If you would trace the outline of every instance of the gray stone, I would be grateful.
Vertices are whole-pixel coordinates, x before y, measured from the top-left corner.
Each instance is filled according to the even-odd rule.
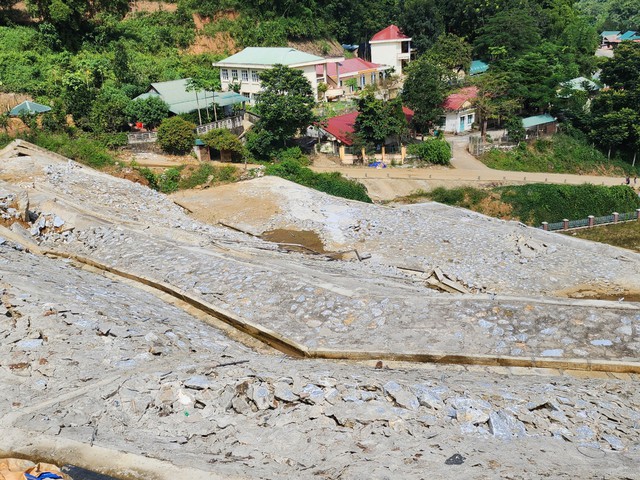
[[[401,407],[411,410],[417,409],[420,405],[420,403],[416,397],[409,391],[395,382],[393,381],[389,381],[384,385],[383,389],[386,395],[392,397],[396,404]]]
[[[255,404],[259,410],[265,410],[273,406],[273,402],[271,397],[271,393],[265,384],[261,384],[257,386],[253,384],[250,390],[250,398]]]
[[[622,450],[626,447],[624,447],[624,443],[617,437],[612,435],[610,435],[604,434],[606,435],[602,435],[602,437],[610,446],[613,450]]]
[[[501,438],[521,437],[526,435],[526,427],[512,415],[504,410],[499,410],[499,411],[489,413],[489,431],[495,436]]]
[[[211,388],[211,382],[207,376],[201,375],[196,375],[184,381],[184,386],[187,388],[197,390],[202,390],[206,389]]]
[[[20,341],[16,343],[16,347],[23,350],[33,350],[38,348],[42,346],[43,344],[43,339],[26,339]]]

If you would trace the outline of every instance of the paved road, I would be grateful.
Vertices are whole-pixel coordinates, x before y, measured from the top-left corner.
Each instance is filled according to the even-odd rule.
[[[339,171],[347,177],[361,181],[373,192],[375,200],[387,200],[407,194],[419,188],[428,189],[439,186],[502,184],[551,183],[562,184],[577,184],[590,183],[600,185],[619,185],[624,183],[625,178],[588,175],[521,172],[495,170],[489,168],[466,151],[468,136],[453,136],[447,138],[453,145],[452,168],[437,167],[419,168],[393,168],[379,169],[357,166],[343,166],[322,161],[312,167],[316,171]]]

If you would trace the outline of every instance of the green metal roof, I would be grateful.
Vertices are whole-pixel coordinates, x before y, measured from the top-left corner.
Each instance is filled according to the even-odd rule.
[[[221,107],[250,101],[250,99],[242,95],[232,91],[226,92],[215,92],[214,96],[214,100],[217,105]]]
[[[524,118],[522,119],[523,127],[526,129],[545,124],[555,122],[556,118],[548,114],[541,115]]]
[[[215,103],[220,106],[225,106],[249,101],[249,99],[234,92],[215,92],[207,90],[187,91],[189,78],[170,81],[153,83],[152,82],[150,91],[138,96],[133,100],[141,100],[154,96],[160,98],[169,105],[169,111],[174,114],[188,113],[198,109],[208,107]]]
[[[10,115],[14,116],[18,116],[22,114],[32,114],[43,113],[51,110],[51,107],[33,102],[29,101],[24,101],[16,106],[9,111]]]
[[[615,36],[619,35],[622,32],[618,31],[603,31],[601,34],[602,37]]]
[[[480,60],[473,60],[471,63],[469,74],[472,75],[480,74],[485,72],[489,69],[489,65],[486,63]]]
[[[248,47],[243,50],[214,64],[216,66],[232,66],[239,65],[272,66],[278,64],[290,66],[305,64],[321,63],[326,60],[321,57],[304,52],[288,47]]]

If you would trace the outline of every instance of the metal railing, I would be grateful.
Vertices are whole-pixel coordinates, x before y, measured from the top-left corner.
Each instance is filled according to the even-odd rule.
[[[589,216],[588,218],[576,220],[570,220],[566,219],[560,222],[555,222],[551,223],[543,222],[540,228],[547,231],[570,230],[574,229],[589,228],[597,226],[621,223],[635,221],[640,221],[640,209],[638,209],[634,212],[619,213],[615,212],[610,215],[601,216],[597,217],[593,216]]]
[[[130,144],[153,143],[157,141],[157,132],[144,132],[140,133],[131,133],[127,135],[128,141],[129,145]]]
[[[242,127],[243,123],[243,116],[239,115],[234,116],[226,118],[213,122],[199,126],[195,129],[197,134],[203,134],[208,132],[212,130],[221,129],[226,129],[233,130],[231,129]]]

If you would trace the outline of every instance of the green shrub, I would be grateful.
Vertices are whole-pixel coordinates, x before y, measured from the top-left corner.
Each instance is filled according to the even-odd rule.
[[[227,165],[221,167],[215,166],[209,163],[203,163],[194,172],[180,180],[178,187],[180,189],[188,189],[205,184],[210,181],[213,183],[224,183],[236,181],[238,176],[238,171],[235,166]]]
[[[193,148],[195,140],[195,135],[194,133],[195,125],[177,116],[163,120],[158,129],[158,143],[163,150],[169,153],[176,154],[186,154]]]
[[[442,165],[449,165],[450,163],[452,153],[451,151],[451,147],[447,141],[434,138],[422,142],[409,145],[408,150],[409,154],[417,156],[420,160],[431,164]]]
[[[302,153],[302,150],[296,146],[276,151],[274,154],[274,158],[281,162],[291,160],[296,162],[303,166],[307,166],[311,163],[308,157]]]
[[[86,136],[82,136],[75,138],[70,137],[62,133],[53,133],[38,131],[25,137],[26,140],[35,144],[41,147],[97,169],[115,164],[115,159],[102,144]]]
[[[181,178],[181,170],[185,167],[181,166],[182,167],[175,167],[168,169],[156,177],[158,190],[164,193],[172,193],[178,189]]]

